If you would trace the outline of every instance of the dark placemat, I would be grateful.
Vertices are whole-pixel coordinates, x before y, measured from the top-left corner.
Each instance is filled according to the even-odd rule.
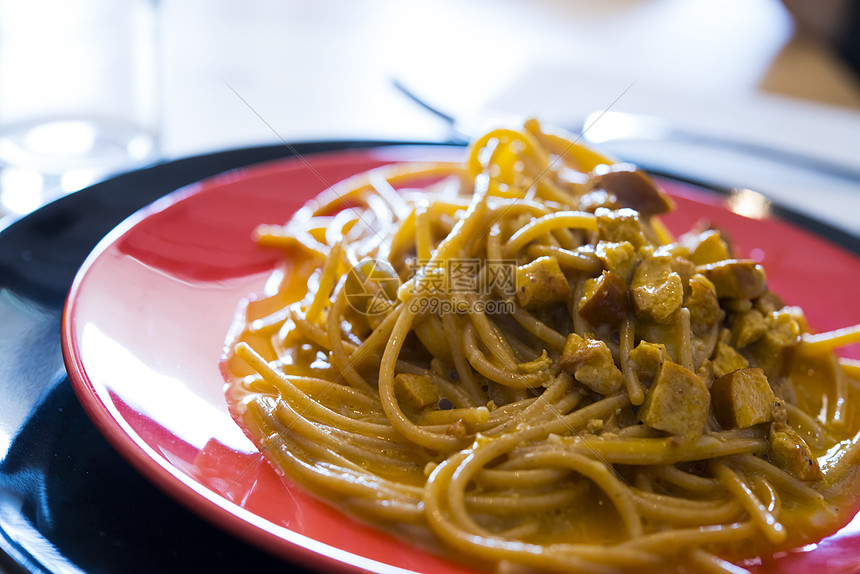
[[[0,549],[7,555],[0,558],[0,570],[32,572],[138,573],[167,572],[304,572],[303,568],[285,563],[207,523],[149,483],[108,444],[84,412],[64,371],[60,342],[60,324],[65,297],[78,268],[100,239],[129,215],[169,192],[224,171],[289,156],[406,143],[366,141],[327,141],[243,149],[183,159],[125,174],[60,199],[0,231],[0,476]]]

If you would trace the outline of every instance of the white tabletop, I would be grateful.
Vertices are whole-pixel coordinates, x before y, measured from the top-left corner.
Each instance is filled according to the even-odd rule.
[[[168,158],[251,145],[324,138],[441,139],[448,134],[446,126],[402,96],[391,84],[397,78],[431,102],[466,119],[486,110],[541,117],[545,122],[576,126],[588,113],[611,106],[615,110],[658,115],[686,129],[781,146],[800,153],[815,153],[860,167],[860,93],[860,82],[821,40],[795,33],[792,19],[779,0],[491,0],[418,2],[331,0],[161,0],[160,5],[162,61],[162,154]],[[797,190],[784,190],[790,198]]]
[[[668,98],[657,112],[664,114],[675,105],[695,108],[698,102],[731,101],[731,108],[742,111],[746,99],[769,94],[860,112],[860,83],[823,44],[813,39],[794,37],[791,19],[778,0],[476,0],[468,3],[451,0],[422,3],[387,0],[309,2],[292,0],[165,0],[162,4],[165,65],[164,152],[171,156],[277,140],[273,130],[287,140],[332,137],[435,137],[440,125],[391,89],[391,78],[398,78],[435,103],[464,114],[502,100],[526,114],[570,108],[569,117],[576,117],[582,96],[607,105],[631,83],[637,82],[626,98],[635,101],[637,92],[659,89]],[[559,91],[543,80],[565,78],[566,91]]]

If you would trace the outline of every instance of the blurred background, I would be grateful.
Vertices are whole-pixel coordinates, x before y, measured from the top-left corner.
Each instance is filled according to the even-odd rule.
[[[852,0],[797,1],[756,0],[441,0],[436,2],[253,0],[130,0],[121,4],[91,0],[76,3],[76,17],[89,20],[90,29],[71,34],[45,33],[43,22],[61,2],[43,0],[29,38],[41,29],[38,48],[21,48],[11,40],[10,24],[30,2],[0,0],[0,131],[4,130],[4,92],[19,90],[18,98],[61,112],[73,95],[74,73],[65,80],[39,69],[89,43],[103,42],[97,53],[126,58],[104,77],[121,87],[99,92],[102,112],[123,98],[136,101],[122,113],[135,116],[144,136],[124,148],[129,157],[104,169],[62,178],[27,175],[0,149],[0,213],[21,215],[56,195],[69,192],[109,173],[148,163],[241,146],[334,138],[442,140],[452,137],[451,126],[413,102],[394,86],[399,83],[425,102],[456,118],[459,132],[470,135],[486,121],[509,116],[537,116],[544,122],[586,132],[586,139],[624,157],[658,168],[723,184],[750,186],[786,203],[818,215],[856,234],[860,226],[847,212],[860,207],[860,85],[856,39],[860,1]],[[135,6],[132,16],[109,12],[106,4]],[[63,16],[58,25],[70,29],[71,17]],[[21,86],[39,86],[21,96]],[[121,47],[104,48],[106,40]]]

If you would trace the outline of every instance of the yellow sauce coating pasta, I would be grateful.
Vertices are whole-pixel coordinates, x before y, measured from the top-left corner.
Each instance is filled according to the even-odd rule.
[[[312,200],[284,226],[260,226],[258,241],[286,250],[286,266],[278,295],[252,303],[229,363],[235,377],[227,392],[231,412],[269,461],[293,480],[354,515],[486,570],[607,573],[672,571],[682,567],[711,572],[739,572],[737,561],[816,541],[846,523],[857,509],[858,366],[833,355],[835,348],[860,340],[858,328],[811,336],[801,310],[786,306],[768,287],[763,268],[737,256],[718,230],[702,228],[673,239],[657,218],[674,204],[642,170],[615,162],[529,120],[522,129],[494,129],[473,143],[464,163],[396,164],[350,178]]]

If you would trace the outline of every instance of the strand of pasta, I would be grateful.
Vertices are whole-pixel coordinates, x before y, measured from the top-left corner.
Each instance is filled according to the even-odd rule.
[[[529,313],[521,307],[517,306],[513,315],[514,318],[522,327],[545,343],[552,349],[559,352],[563,349],[566,339],[565,337]]]
[[[620,439],[595,436],[586,440],[580,437],[567,437],[560,439],[567,448],[583,452],[593,452],[598,454],[605,460],[612,463],[642,466],[673,464],[680,462],[704,460],[736,454],[763,452],[768,448],[765,438],[747,438],[725,439],[705,435],[693,442],[679,444],[671,438],[628,438]]]
[[[784,541],[787,536],[787,531],[768,508],[760,502],[748,485],[731,469],[723,463],[715,461],[712,465],[715,476],[726,489],[737,499],[769,541],[775,544]]]
[[[560,545],[545,546],[504,539],[497,535],[475,535],[450,522],[448,510],[443,504],[448,498],[443,494],[449,489],[453,474],[467,454],[459,453],[450,457],[436,468],[428,479],[424,497],[425,512],[429,525],[436,535],[454,548],[495,562],[506,559],[532,566],[559,572],[575,571],[590,574],[607,574],[616,570],[599,561],[613,561],[638,566],[646,565],[655,566],[663,562],[659,556],[647,552],[637,552],[637,548],[628,553],[613,554],[605,553],[602,545]]]
[[[559,211],[533,220],[515,233],[503,246],[502,251],[504,256],[510,258],[530,241],[555,229],[580,229],[597,232],[597,219],[592,213],[573,211]]]
[[[657,478],[672,484],[690,492],[699,494],[712,492],[720,486],[716,479],[698,476],[681,470],[673,465],[659,465],[651,467],[651,470]]]
[[[822,494],[785,471],[757,457],[745,454],[731,457],[729,460],[734,464],[737,464],[749,474],[759,474],[768,479],[779,488],[795,496],[814,500],[823,501],[824,498]]]
[[[382,492],[405,501],[413,500],[416,506],[421,498],[415,499],[409,488],[402,484],[389,481],[372,475],[365,470],[358,471],[349,468],[350,464],[346,462],[347,466],[332,466],[325,464],[315,464],[302,459],[288,447],[284,430],[271,413],[258,400],[249,402],[245,415],[253,424],[248,427],[253,430],[258,429],[265,434],[259,437],[267,455],[276,457],[283,468],[297,476],[312,477],[315,484],[335,492],[357,496],[376,497]],[[267,427],[272,429],[272,433],[265,433]]]
[[[444,314],[442,318],[443,327],[448,341],[453,363],[459,380],[463,385],[468,393],[476,404],[487,404],[487,399],[486,394],[479,386],[466,359],[462,338],[457,336],[460,331],[457,324],[458,319],[452,314]]]
[[[806,333],[802,335],[801,344],[797,347],[797,352],[806,355],[825,355],[831,353],[841,347],[860,342],[860,325],[854,326],[823,333],[815,334],[810,334]]]
[[[349,361],[348,355],[342,339],[340,318],[346,305],[345,281],[342,279],[335,288],[333,304],[326,319],[326,331],[328,338],[328,348],[330,352],[330,358],[332,365],[336,368],[347,383],[354,387],[371,393],[373,388],[358,372]]]
[[[337,445],[337,454],[346,459],[357,458],[369,466],[381,466],[389,470],[403,470],[416,469],[420,466],[417,461],[391,456],[397,454],[409,454],[408,450],[396,449],[394,445],[383,450],[375,448],[371,449],[357,445],[350,441],[334,441],[330,433],[299,414],[284,401],[278,401],[273,411],[277,418],[292,435],[306,439],[305,450],[309,448],[327,450],[326,445]],[[354,433],[350,433],[353,437],[360,436]]]
[[[314,400],[322,403],[327,400],[341,405],[346,404],[364,409],[365,413],[376,411],[383,413],[381,405],[376,397],[345,385],[335,384],[328,380],[312,377],[283,374],[275,380],[270,377],[268,381],[261,376],[245,383],[248,389],[255,392],[273,392],[283,394],[290,393],[289,389],[284,388],[284,381],[289,381],[289,383]]]
[[[748,570],[733,564],[699,548],[691,550],[687,555],[691,562],[691,565],[696,567],[697,571],[707,574],[750,574]]]
[[[395,364],[406,337],[410,330],[414,316],[412,310],[407,306],[398,318],[385,349],[380,365],[380,374],[378,384],[381,402],[393,428],[409,440],[417,444],[427,447],[448,452],[462,445],[463,441],[451,435],[438,434],[430,432],[410,421],[400,408],[394,394],[394,380]]]
[[[573,251],[550,245],[533,244],[528,246],[528,254],[534,258],[542,256],[551,256],[555,257],[561,267],[585,273],[589,275],[593,275],[599,273],[602,268],[602,264],[596,256],[592,253],[577,251]]]
[[[636,371],[630,363],[629,355],[633,347],[635,338],[634,324],[633,320],[629,318],[625,318],[622,322],[620,329],[620,359],[621,369],[626,391],[632,405],[641,405],[644,401],[644,389],[638,379],[638,375]]]
[[[466,350],[466,356],[470,364],[477,372],[491,380],[505,386],[515,388],[532,388],[541,386],[546,379],[543,375],[536,373],[527,373],[521,374],[512,372],[505,367],[497,365],[486,357],[483,352],[479,349],[473,328],[470,323],[465,323],[462,333]]]
[[[688,526],[722,524],[742,517],[744,509],[736,500],[726,499],[707,501],[700,501],[678,498],[638,491],[635,497],[635,503],[638,511],[651,520],[667,524]]]
[[[829,431],[816,419],[795,405],[787,402],[785,403],[788,419],[801,433],[812,446],[818,448],[822,448],[825,442],[836,442]],[[801,427],[808,429],[808,432],[802,432]]]
[[[396,439],[400,436],[389,426],[379,425],[357,421],[327,408],[317,401],[309,397],[292,384],[287,377],[270,367],[265,360],[245,343],[239,343],[235,348],[236,354],[261,374],[265,380],[282,391],[284,397],[297,407],[302,412],[313,417],[322,422],[348,430],[352,432],[374,435],[391,439]]]

